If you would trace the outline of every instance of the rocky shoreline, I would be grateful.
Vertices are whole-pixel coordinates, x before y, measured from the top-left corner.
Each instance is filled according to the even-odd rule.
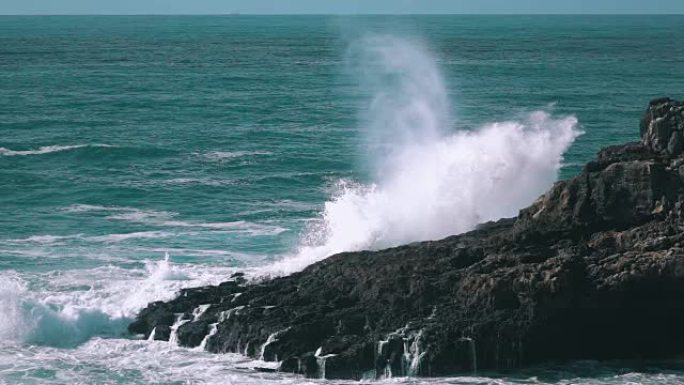
[[[583,359],[649,359],[668,358],[684,352],[684,234],[684,103],[660,98],[651,102],[641,122],[641,142],[606,148],[573,179],[557,182],[548,192],[514,218],[484,224],[474,231],[437,241],[421,242],[379,251],[352,252],[335,255],[290,276],[249,283],[239,274],[218,286],[185,289],[172,301],[151,303],[129,327],[131,333],[158,340],[176,340],[181,346],[200,347],[214,353],[235,352],[267,361],[279,362],[281,371],[326,378],[377,378],[393,376],[436,376],[485,370],[506,370],[544,362]]]

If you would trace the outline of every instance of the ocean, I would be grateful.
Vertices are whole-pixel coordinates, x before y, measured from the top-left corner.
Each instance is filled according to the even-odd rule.
[[[639,139],[638,121],[649,100],[661,96],[684,98],[684,16],[0,16],[0,384],[276,384],[341,383],[252,370],[256,366],[270,366],[234,354],[216,355],[163,342],[139,340],[125,332],[129,322],[148,302],[170,299],[179,288],[219,283],[238,270],[255,277],[289,274],[339,251],[375,249],[468,231],[481,222],[515,215],[559,179],[574,176],[601,147]],[[378,382],[413,384],[684,384],[684,372],[659,362],[637,368],[623,363],[578,362],[547,365],[511,373],[475,373],[470,376],[437,379],[395,378]]]

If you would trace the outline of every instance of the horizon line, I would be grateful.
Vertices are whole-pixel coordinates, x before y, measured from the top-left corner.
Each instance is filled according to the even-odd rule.
[[[680,13],[503,13],[400,13],[249,13],[235,12],[233,13],[0,13],[0,16],[683,16],[684,12]]]

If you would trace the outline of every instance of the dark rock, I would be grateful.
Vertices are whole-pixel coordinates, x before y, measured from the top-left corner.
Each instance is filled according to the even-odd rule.
[[[677,130],[672,133],[669,140],[667,149],[669,154],[675,156],[680,155],[684,146],[684,140],[682,136],[682,130]]]
[[[153,302],[146,308],[142,310],[135,321],[129,325],[129,332],[136,334],[143,334],[146,339],[149,335],[158,325],[163,326],[169,326],[174,323],[175,317],[173,312],[169,310],[170,306],[162,302]],[[168,340],[168,334],[165,339],[160,337],[165,334],[160,330],[159,336],[156,332],[155,334],[156,339]]]
[[[653,151],[658,153],[675,156],[680,154],[682,145],[681,140],[684,129],[684,102],[679,101],[674,101],[668,98],[662,98],[651,101],[642,121],[640,129],[642,138],[642,143],[648,147]]]
[[[209,331],[209,323],[205,321],[199,321],[195,322],[188,322],[181,325],[177,330],[177,335],[178,341],[181,345],[189,347],[195,347],[200,345],[202,341]]]
[[[159,325],[153,329],[153,340],[164,341],[168,341],[170,337],[171,333],[171,329],[169,326],[163,325]]]
[[[301,357],[293,356],[283,361],[281,365],[281,371],[293,373],[297,373],[307,375],[305,376],[314,378],[319,376],[319,368],[316,357],[315,357],[313,352],[309,352],[302,355]]]
[[[257,372],[268,373],[273,373],[278,371],[278,370],[270,368],[258,367],[254,367],[253,370]]]
[[[237,273],[232,274],[230,278],[236,283],[239,284],[243,284],[247,281],[246,280],[244,276],[244,273],[240,272],[235,272]]]
[[[505,370],[552,360],[603,359],[656,359],[684,354],[684,210],[683,103],[665,99],[652,101],[641,123],[642,141],[603,149],[575,178],[559,182],[515,218],[486,223],[471,232],[437,241],[422,242],[378,251],[347,252],[335,255],[290,276],[246,283],[240,274],[218,286],[183,290],[175,301],[151,303],[129,327],[132,333],[169,339],[169,327],[180,319],[189,320],[176,330],[179,343],[196,347],[210,332],[206,349],[215,353],[236,352],[268,361],[281,361],[280,370],[315,377],[361,379],[388,376],[437,376],[481,370]],[[212,304],[200,317],[191,316],[200,305]]]
[[[207,325],[218,320],[218,314],[221,310],[235,306],[241,292],[244,288],[244,284],[233,279],[214,287],[204,287],[181,290],[177,298],[169,302],[154,302],[140,312],[135,321],[129,325],[128,329],[130,333],[142,335],[147,339],[154,329],[156,340],[169,340],[170,332],[157,333],[163,329],[170,328],[175,322],[193,320],[193,313],[202,305],[213,304],[211,312],[207,312],[198,320],[203,324],[201,333],[195,322],[186,322],[179,327],[179,342],[186,345],[195,343],[200,334],[200,343],[206,333]]]

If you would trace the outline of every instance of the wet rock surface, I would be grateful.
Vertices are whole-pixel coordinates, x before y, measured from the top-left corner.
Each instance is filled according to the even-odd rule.
[[[577,177],[559,182],[517,217],[484,224],[474,231],[437,241],[421,242],[379,251],[352,252],[335,255],[290,276],[248,283],[239,275],[218,286],[182,290],[174,301],[151,303],[130,326],[130,332],[158,339],[174,339],[183,346],[199,346],[214,353],[235,352],[269,361],[280,361],[280,370],[327,378],[371,378],[412,375],[435,376],[484,370],[505,370],[552,360],[665,358],[684,353],[684,160],[682,155],[684,124],[684,103],[661,98],[650,103],[641,125],[642,142],[606,148]]]

